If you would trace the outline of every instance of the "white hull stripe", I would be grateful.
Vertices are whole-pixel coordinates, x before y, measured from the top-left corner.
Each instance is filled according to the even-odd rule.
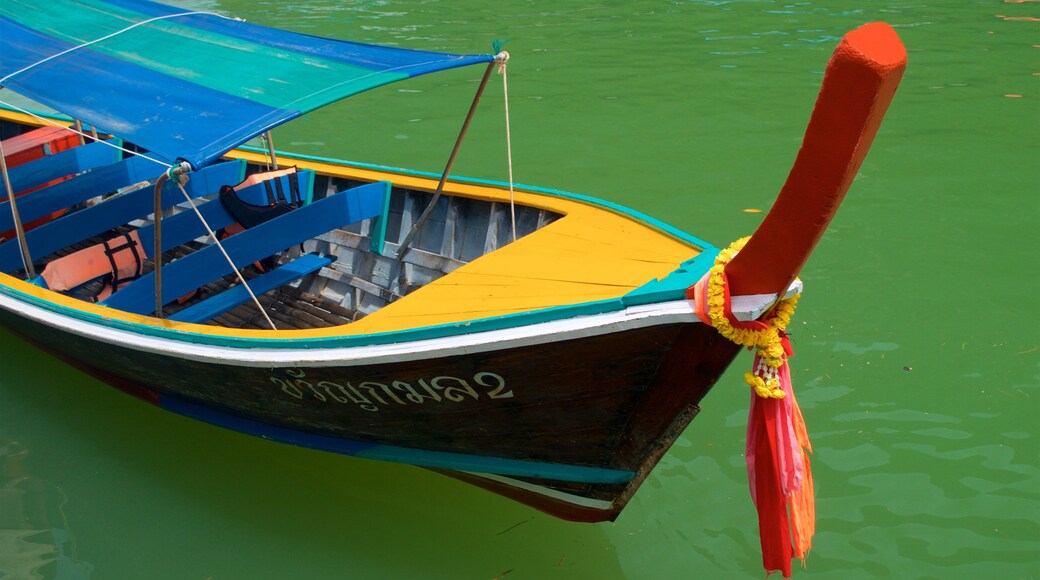
[[[0,307],[58,330],[101,342],[133,350],[205,363],[252,367],[284,367],[348,366],[424,360],[509,349],[603,335],[664,324],[700,323],[694,312],[692,301],[680,300],[633,306],[622,310],[481,332],[387,344],[323,348],[242,348],[194,343],[187,332],[184,340],[176,340],[124,330],[61,314],[0,293]],[[749,314],[759,312],[773,302],[775,296],[758,295],[751,297],[736,297],[733,301]]]
[[[582,497],[553,489],[543,486],[498,475],[484,473],[464,472],[469,475],[493,481],[516,488],[581,507],[606,511],[612,508],[612,502]]]
[[[286,348],[238,348],[194,343],[187,340],[174,340],[127,331],[67,316],[0,294],[0,307],[58,330],[123,348],[206,363],[268,368],[283,366],[305,367],[328,366],[348,366],[432,359],[450,356],[465,355],[602,335],[663,324],[699,322],[693,311],[691,302],[683,300],[632,307],[619,311],[468,334],[387,344],[345,347],[298,349]]]

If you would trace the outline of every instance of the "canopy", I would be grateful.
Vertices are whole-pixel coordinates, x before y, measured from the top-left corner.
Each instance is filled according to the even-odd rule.
[[[0,84],[83,122],[119,136],[169,160],[185,160],[198,169],[247,140],[300,115],[359,92],[417,75],[494,60],[492,55],[457,55],[370,45],[309,36],[260,26],[210,13],[194,12],[143,0],[0,0]]]

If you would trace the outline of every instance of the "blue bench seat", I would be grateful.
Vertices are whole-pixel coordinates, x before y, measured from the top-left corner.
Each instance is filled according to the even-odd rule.
[[[121,140],[115,139],[108,142],[93,142],[39,158],[9,169],[8,174],[12,191],[19,193],[39,186],[54,180],[118,162],[122,157],[122,152],[119,148],[122,144]],[[0,199],[6,199],[6,190],[0,194]]]
[[[35,259],[42,257],[152,213],[154,209],[153,187],[148,186],[66,215],[26,232],[27,244]],[[140,181],[153,179],[161,173],[153,163],[126,160],[113,166],[99,169],[27,196],[26,201],[17,201],[24,220],[27,214],[22,206],[28,206],[29,216],[37,215],[122,188]],[[241,180],[245,171],[245,162],[240,160],[220,163],[195,171],[184,188],[192,199],[218,192],[221,185]],[[10,240],[0,244],[0,272],[13,272],[23,267],[17,241]],[[183,195],[172,183],[163,190],[161,206],[165,209],[185,200]],[[0,203],[0,214],[10,218],[10,211]],[[0,217],[0,228],[5,221]]]
[[[316,201],[230,237],[221,244],[230,257],[236,269],[263,259],[334,229],[381,215],[390,189],[389,182],[378,182],[348,189]],[[229,273],[231,268],[215,243],[163,266],[162,304],[166,304]],[[120,310],[147,315],[155,312],[155,272],[150,272],[116,292],[101,303]],[[164,240],[166,236],[166,224],[164,219]],[[141,237],[147,236],[142,227]],[[210,205],[217,202],[211,202],[199,208]]]
[[[249,288],[257,297],[270,291],[295,281],[321,269],[335,261],[336,257],[314,254],[306,254],[294,260],[253,279],[248,281]],[[203,323],[251,300],[246,288],[240,284],[166,317],[170,320],[197,323]]]

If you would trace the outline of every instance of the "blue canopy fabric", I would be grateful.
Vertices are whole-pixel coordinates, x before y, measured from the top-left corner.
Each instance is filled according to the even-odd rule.
[[[197,169],[214,161],[229,150],[270,129],[310,111],[366,90],[422,74],[493,61],[493,55],[460,55],[378,46],[316,37],[274,29],[209,13],[193,12],[145,0],[0,0],[0,85],[65,114],[134,143],[167,160],[185,160]]]

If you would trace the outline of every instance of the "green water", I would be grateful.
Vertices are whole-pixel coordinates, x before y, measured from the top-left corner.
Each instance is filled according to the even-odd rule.
[[[795,316],[793,374],[815,447],[818,532],[802,578],[1032,578],[1040,576],[1040,459],[1036,414],[1040,407],[1040,307],[1036,225],[1040,216],[1040,27],[1034,22],[1007,17],[1040,17],[1040,3],[774,2],[765,0],[662,2],[297,1],[293,3],[229,0],[189,4],[304,32],[436,50],[487,52],[493,39],[507,39],[515,179],[621,202],[720,245],[751,232],[762,216],[743,209],[768,209],[796,151],[828,55],[845,29],[880,19],[894,24],[908,47],[910,64],[899,93],[846,203],[802,274],[807,290]],[[742,452],[747,396],[741,377],[751,360],[741,357],[704,402],[704,410],[651,476],[616,524],[565,523],[421,469],[351,459],[265,442],[166,414],[83,376],[4,334],[4,371],[0,386],[0,527],[33,527],[41,532],[18,540],[0,534],[0,579],[37,568],[38,577],[113,579],[162,578],[761,578],[755,518],[746,486]],[[473,69],[390,87],[301,120],[274,135],[278,148],[433,171],[442,167],[479,74]],[[496,76],[458,161],[458,173],[492,179],[506,176],[501,87]]]

